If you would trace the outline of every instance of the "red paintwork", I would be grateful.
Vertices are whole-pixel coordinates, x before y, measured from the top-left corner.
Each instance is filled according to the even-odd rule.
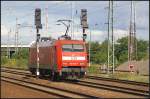
[[[66,63],[68,63],[64,65],[62,64],[64,66],[86,66],[87,64],[87,57],[86,58],[85,60],[62,60],[62,62]],[[86,52],[62,52],[62,56],[84,56],[88,56],[86,54]],[[81,62],[85,64],[84,65],[80,65]],[[73,64],[69,64],[70,63],[75,63]]]
[[[86,67],[87,65],[87,55],[86,51],[85,42],[78,40],[57,40],[55,44],[56,46],[57,52],[56,50],[57,54],[57,60],[58,70],[59,72],[62,68],[62,66],[77,66]],[[83,44],[85,49],[84,52],[62,52],[62,45],[64,44]],[[75,56],[85,56],[86,58],[85,62],[84,60],[80,60],[82,61],[79,60],[63,60],[62,62],[62,55],[65,56],[72,56],[72,54]],[[81,62],[85,63],[83,64],[85,65],[80,65]],[[64,62],[68,64],[63,64]],[[75,64],[70,64],[73,63]]]
[[[47,64],[52,70],[52,65],[55,64],[57,65],[57,72],[60,72],[62,70],[62,66],[80,66],[86,68],[87,66],[87,56],[85,42],[84,42],[80,40],[56,40],[54,44],[52,45],[54,46],[48,47],[50,46],[44,47],[40,47],[39,50],[40,48],[39,54],[40,60],[40,64],[44,64],[45,65]],[[84,52],[62,52],[62,45],[64,44],[83,44],[85,49]],[[36,48],[32,48],[31,50],[30,48],[30,54],[29,63],[32,64],[36,64]],[[65,56],[73,56],[71,55],[78,56],[85,56],[85,60],[63,60],[62,62],[62,55]],[[55,58],[56,60],[53,64],[53,60]],[[66,64],[63,64],[64,63]]]

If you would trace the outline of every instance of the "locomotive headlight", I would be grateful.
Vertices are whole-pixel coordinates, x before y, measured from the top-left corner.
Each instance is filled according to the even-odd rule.
[[[67,65],[67,63],[63,62],[63,65]]]
[[[85,65],[82,61],[80,64],[81,65]]]

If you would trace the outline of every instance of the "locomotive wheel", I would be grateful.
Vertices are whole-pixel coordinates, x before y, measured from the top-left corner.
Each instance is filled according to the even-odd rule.
[[[40,74],[43,78],[45,75],[45,70],[44,69],[40,69]]]
[[[59,81],[60,79],[60,77],[58,73],[57,72],[53,72],[52,77],[52,81]]]
[[[35,76],[36,72],[35,68],[30,68],[30,72],[31,72],[33,76],[34,74]]]
[[[56,73],[56,81],[60,81],[61,80],[60,77],[59,73]]]
[[[51,75],[51,80],[54,81],[55,76],[55,72],[52,72]]]

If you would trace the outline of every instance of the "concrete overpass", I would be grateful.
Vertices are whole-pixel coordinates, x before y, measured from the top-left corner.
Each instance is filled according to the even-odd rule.
[[[2,44],[1,47],[1,56],[5,56],[9,55],[11,57],[14,52],[15,54],[15,52],[18,47],[18,50],[22,48],[27,48],[27,49],[31,46],[29,45],[21,45],[15,46],[17,45],[12,45]]]

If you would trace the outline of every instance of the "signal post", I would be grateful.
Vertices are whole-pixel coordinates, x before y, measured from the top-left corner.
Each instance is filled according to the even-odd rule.
[[[83,40],[84,42],[87,36],[86,32],[85,34],[85,29],[89,28],[88,27],[87,20],[87,9],[81,9],[81,25],[83,29]]]
[[[37,33],[36,43],[37,57],[37,63],[36,74],[38,78],[40,74],[39,69],[39,48],[38,44],[40,39],[39,29],[42,29],[41,18],[41,9],[40,8],[36,8],[35,11],[35,22]]]

